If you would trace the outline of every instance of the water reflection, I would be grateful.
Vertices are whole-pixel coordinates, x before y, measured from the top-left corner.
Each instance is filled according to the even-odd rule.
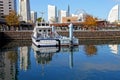
[[[0,52],[0,80],[16,80],[18,74],[17,71],[17,67],[16,63],[17,59],[17,55],[15,51],[6,51],[4,52]]]
[[[95,45],[86,45],[84,46],[86,54],[86,55],[91,56],[96,55],[97,51],[97,49]]]
[[[120,80],[119,76],[120,72],[120,55],[110,55],[113,54],[118,54],[119,52],[120,47],[119,45],[120,43],[118,42],[112,41],[111,43],[110,41],[105,44],[105,42],[100,42],[98,43],[102,43],[97,45],[97,43],[94,44],[94,41],[86,44],[84,43],[80,43],[80,45],[76,47],[45,47],[37,48],[30,43],[32,42],[25,42],[22,44],[23,40],[21,43],[17,42],[8,43],[8,45],[4,45],[1,49],[0,47],[0,80],[28,80],[32,79],[39,80],[39,79],[44,80],[62,80],[64,76],[64,79],[67,80],[97,80],[104,80],[103,75],[106,79],[105,80]],[[43,72],[42,73],[42,74],[39,73]],[[91,57],[88,56],[93,56]],[[28,77],[25,76],[30,76]]]
[[[118,54],[118,49],[119,49],[117,44],[110,44],[109,46],[112,53],[117,54]]]
[[[29,53],[30,49],[28,46],[22,46],[24,47],[19,47],[19,51],[20,61],[20,69],[25,70],[27,70],[30,66],[30,51]]]
[[[56,53],[60,51],[60,47],[59,46],[57,47],[37,47],[33,44],[32,43],[32,48],[34,52],[34,55],[36,59],[36,62],[39,64],[47,64],[52,60],[52,56]]]

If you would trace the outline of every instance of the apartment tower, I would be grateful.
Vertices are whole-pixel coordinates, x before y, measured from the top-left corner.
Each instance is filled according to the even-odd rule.
[[[34,24],[36,22],[37,18],[37,12],[31,11],[31,20]]]
[[[14,10],[16,13],[16,0],[0,0],[0,16],[8,15],[11,10]]]
[[[63,17],[67,17],[67,11],[61,10],[59,10],[58,14],[59,18],[58,16],[58,22],[62,23],[63,22],[62,19]]]
[[[19,0],[19,10],[20,20],[23,21],[29,22],[31,20],[30,11],[30,4],[29,0]]]
[[[52,5],[48,5],[48,22],[52,23],[57,22],[57,10],[56,6]]]

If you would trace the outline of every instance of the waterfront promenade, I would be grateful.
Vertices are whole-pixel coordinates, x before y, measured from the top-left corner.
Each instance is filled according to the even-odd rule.
[[[74,31],[74,36],[80,39],[81,40],[89,40],[87,39],[92,40],[96,40],[94,39],[99,40],[116,40],[120,39],[120,31],[116,31],[114,30],[112,31]],[[9,40],[7,39],[14,40],[31,40],[32,30],[26,30],[24,31],[6,31],[0,32],[0,40]],[[63,36],[69,36],[69,35],[68,31],[58,31],[58,35],[59,34]]]

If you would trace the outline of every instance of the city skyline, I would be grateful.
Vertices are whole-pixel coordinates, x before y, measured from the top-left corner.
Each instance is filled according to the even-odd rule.
[[[82,10],[82,9],[86,11],[86,13],[90,14],[96,17],[104,19],[107,19],[109,12],[113,6],[120,3],[120,1],[118,0],[103,0],[95,1],[97,0],[91,1],[86,0],[82,1],[84,0],[78,0],[80,1],[76,0],[72,1],[74,0],[65,0],[67,1],[62,0],[58,1],[54,0],[50,1],[46,0],[42,1],[38,1],[36,2],[32,0],[30,0],[31,10],[36,11],[38,13],[38,17],[39,17],[41,16],[40,12],[45,12],[44,16],[47,21],[48,12],[46,11],[48,10],[47,7],[49,5],[55,5],[57,7],[57,11],[60,10],[66,10],[66,12],[69,4],[70,8],[70,12],[71,14],[73,13],[74,15],[77,10]],[[108,4],[110,5],[107,5]]]

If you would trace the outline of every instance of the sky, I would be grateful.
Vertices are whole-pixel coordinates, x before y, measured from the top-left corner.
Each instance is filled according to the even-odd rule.
[[[36,11],[38,15],[38,17],[41,17],[41,14],[39,13],[43,12],[45,13],[44,16],[45,19],[47,19],[47,11],[48,5],[55,5],[57,8],[57,10],[66,10],[66,12],[69,4],[70,7],[70,13],[77,14],[76,12],[78,11],[78,12],[82,10],[83,10],[87,13],[93,16],[103,19],[107,19],[109,13],[112,7],[116,5],[116,4],[120,4],[120,0],[30,0],[30,6],[32,11]]]

